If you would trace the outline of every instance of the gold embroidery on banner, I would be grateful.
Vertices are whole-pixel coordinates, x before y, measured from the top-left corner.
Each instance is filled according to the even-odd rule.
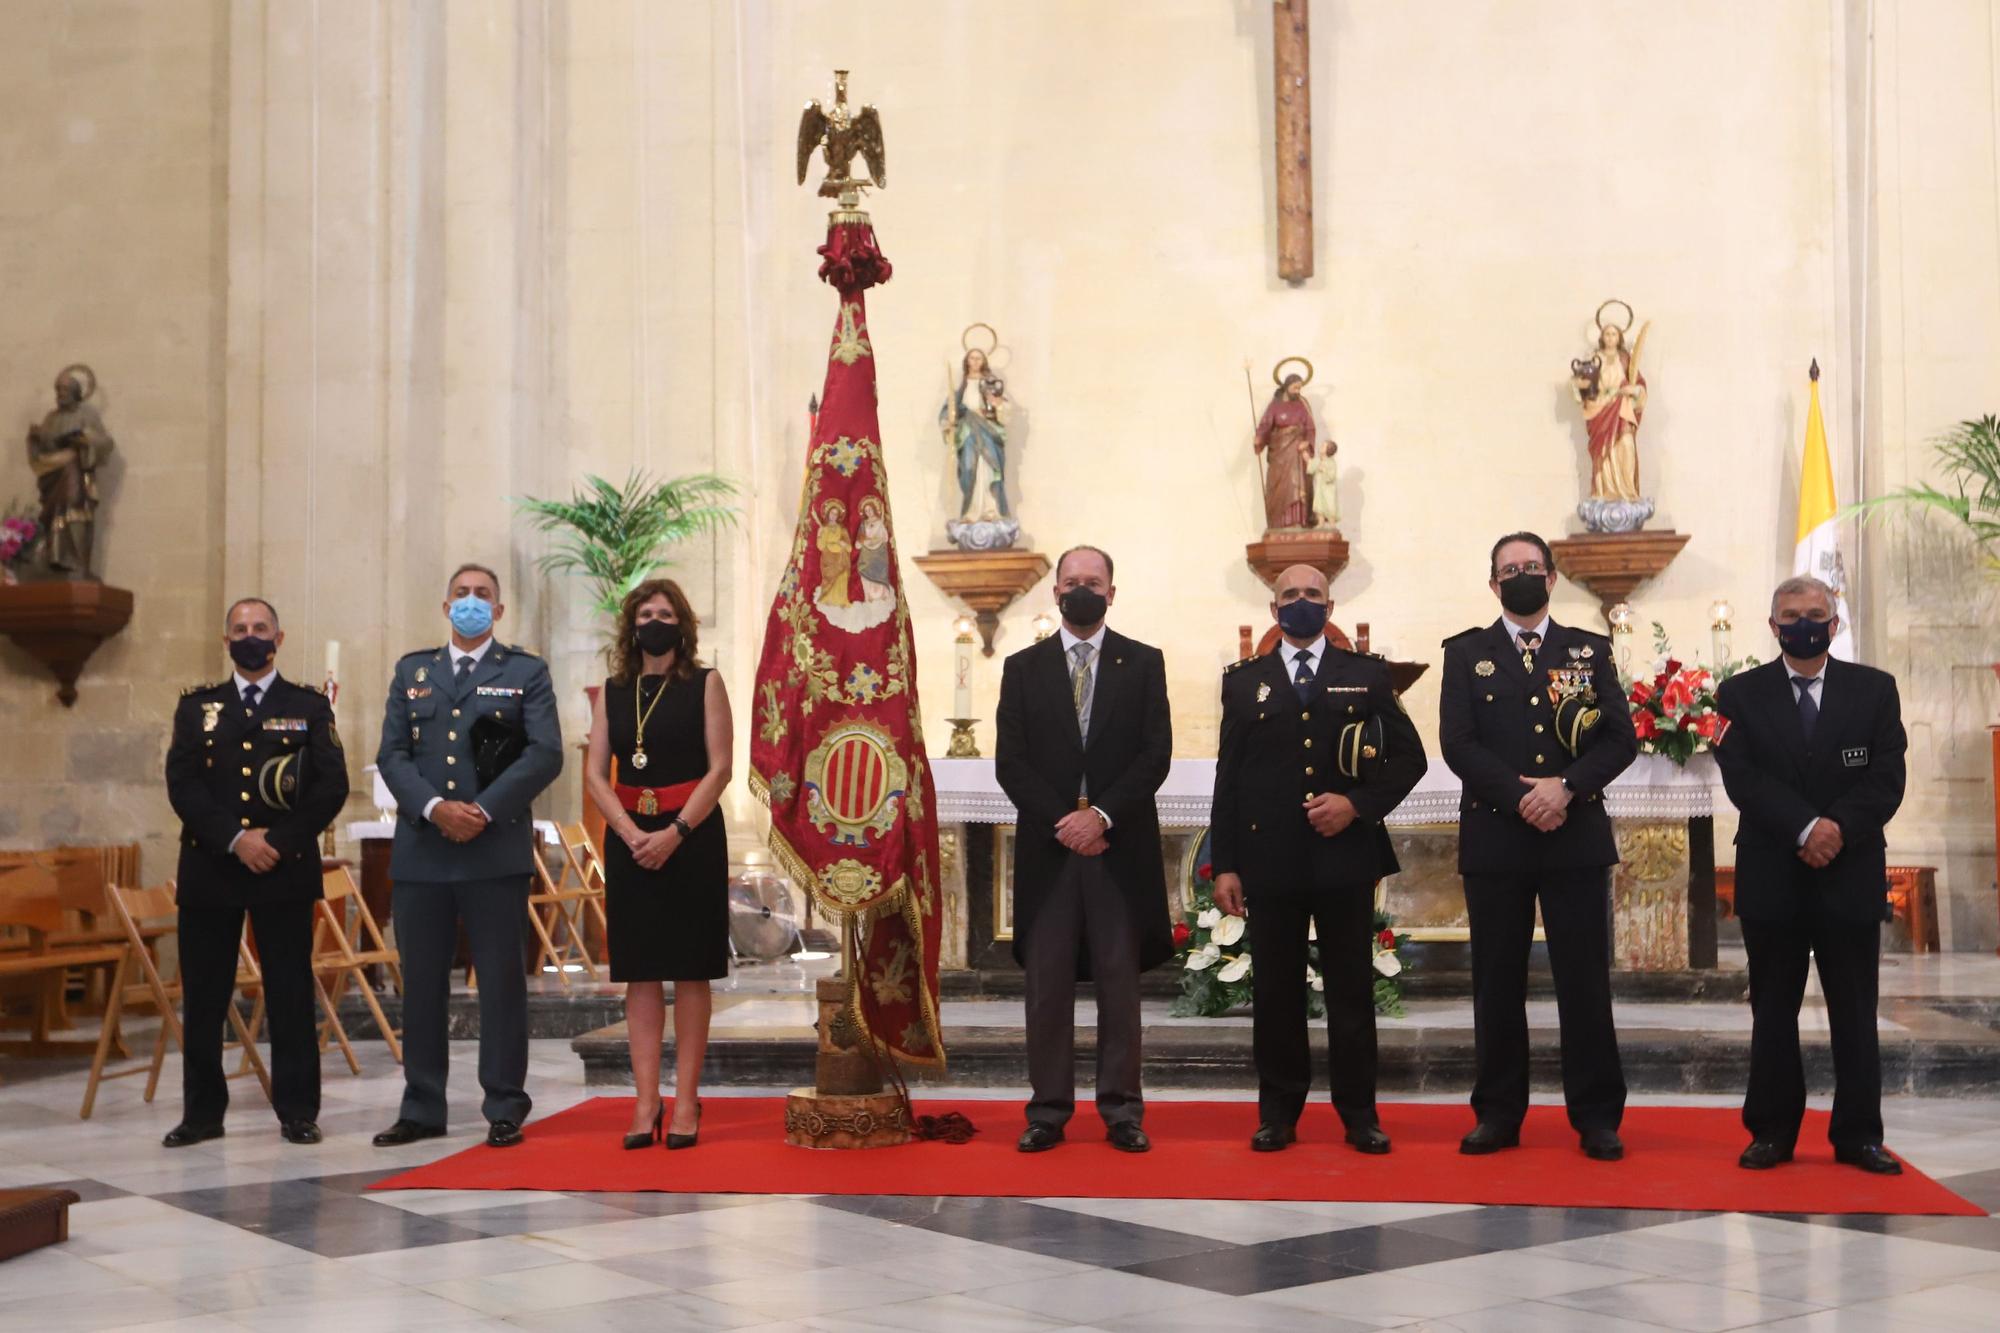
[[[870,984],[877,1003],[885,1005],[909,1003],[913,999],[909,983],[911,951],[908,941],[898,940],[891,949],[888,958],[870,975]]]
[[[852,366],[860,357],[872,355],[872,350],[866,336],[865,325],[858,320],[861,308],[858,302],[842,304],[839,325],[833,341],[831,357],[843,365]]]

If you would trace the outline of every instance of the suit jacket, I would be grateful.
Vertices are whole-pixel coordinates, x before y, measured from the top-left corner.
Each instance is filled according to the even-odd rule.
[[[1904,792],[1906,738],[1895,680],[1890,674],[1867,666],[1828,659],[1812,744],[1806,743],[1789,674],[1782,659],[1731,676],[1718,690],[1716,704],[1730,725],[1715,753],[1727,793],[1741,817],[1736,838],[1736,912],[1745,919],[1789,919],[1816,908],[1856,922],[1880,921],[1886,881],[1885,827],[1898,809]],[[1815,817],[1831,818],[1840,826],[1843,849],[1826,867],[1814,870],[1797,857],[1799,836]]]
[[[1619,861],[1612,825],[1601,799],[1604,787],[1631,764],[1639,751],[1624,687],[1618,676],[1608,638],[1551,622],[1531,676],[1501,619],[1488,626],[1467,630],[1444,641],[1439,736],[1443,758],[1462,783],[1459,838],[1460,873],[1509,873],[1611,866]],[[1601,718],[1586,736],[1580,754],[1573,758],[1557,739],[1549,671],[1569,668],[1585,674]],[[1539,832],[1518,813],[1519,801],[1528,788],[1522,777],[1563,777],[1573,794],[1564,823],[1552,832]]]
[[[180,901],[197,906],[249,905],[281,901],[311,901],[322,896],[319,836],[338,816],[350,789],[346,763],[329,702],[322,693],[275,675],[254,709],[244,706],[233,678],[185,691],[177,705],[165,772],[170,803],[183,824],[176,884]],[[260,828],[282,860],[262,875],[251,871],[228,849],[239,832]]]
[[[454,684],[452,654],[444,647],[407,654],[396,665],[386,705],[376,765],[399,805],[390,872],[398,880],[457,881],[532,874],[535,849],[531,804],[563,768],[562,740],[553,688],[547,664],[530,652],[493,642],[463,685]],[[493,716],[526,732],[526,751],[484,788],[475,772],[471,722],[483,715]],[[469,843],[452,843],[422,813],[431,798],[476,802],[492,822]]]
[[[1054,824],[1075,809],[1086,778],[1090,802],[1112,818],[1104,860],[1140,929],[1139,967],[1145,970],[1163,961],[1173,953],[1155,794],[1167,775],[1172,753],[1171,720],[1161,651],[1107,629],[1097,661],[1089,737],[1079,735],[1066,657],[1058,634],[1008,656],[1005,662],[996,722],[995,773],[1018,813],[1014,861],[1015,958],[1022,961],[1022,945],[1070,852],[1055,839]]]
[[[1221,734],[1211,817],[1211,865],[1214,872],[1240,874],[1248,894],[1292,891],[1316,884],[1369,886],[1400,868],[1383,821],[1426,773],[1426,755],[1419,735],[1393,690],[1387,665],[1380,659],[1326,645],[1303,706],[1279,650],[1235,664],[1223,674]],[[1353,802],[1358,816],[1345,830],[1329,838],[1315,832],[1306,818],[1303,801],[1316,792],[1341,792]],[[1337,759],[1342,733],[1348,723],[1380,721],[1382,742],[1374,759],[1361,759],[1358,779],[1342,775]]]

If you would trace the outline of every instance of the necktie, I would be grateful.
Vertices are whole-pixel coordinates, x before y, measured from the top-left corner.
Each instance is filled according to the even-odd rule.
[[[1308,651],[1299,653],[1296,659],[1296,670],[1294,680],[1295,689],[1302,704],[1308,702],[1314,677],[1313,654]]]
[[[474,664],[474,659],[468,655],[462,655],[457,658],[456,662],[454,684],[462,685],[472,669]]]
[[[1521,657],[1524,668],[1532,673],[1534,669],[1536,652],[1541,642],[1541,635],[1534,631],[1522,631],[1518,637],[1518,645],[1521,651]]]
[[[1813,688],[1819,684],[1818,679],[1794,678],[1798,689],[1798,704],[1801,727],[1806,742],[1810,747],[1820,709]]]
[[[1077,716],[1080,733],[1087,736],[1094,681],[1090,668],[1093,646],[1087,642],[1080,641],[1071,648],[1072,659],[1071,680],[1073,702]]]
[[[262,690],[260,685],[254,683],[246,685],[243,694],[243,701],[247,709],[254,709],[258,703]]]

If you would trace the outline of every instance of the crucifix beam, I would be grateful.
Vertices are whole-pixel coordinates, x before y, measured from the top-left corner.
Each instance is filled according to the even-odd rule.
[[[1273,0],[1276,174],[1279,277],[1291,283],[1303,282],[1314,273],[1309,60],[1309,0]]]

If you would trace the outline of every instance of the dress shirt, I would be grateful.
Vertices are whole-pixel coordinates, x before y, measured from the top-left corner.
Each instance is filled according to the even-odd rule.
[[[467,670],[476,670],[477,666],[494,642],[494,637],[491,632],[473,649],[461,649],[452,643],[447,642],[447,652],[452,678],[456,680],[460,658],[469,658],[473,666]],[[433,797],[423,805],[422,817],[428,821],[435,807],[442,801],[443,797]],[[476,808],[490,821],[490,816],[480,804],[473,802]]]
[[[1795,670],[1787,661],[1786,668],[1792,689],[1793,704],[1797,706],[1801,689],[1813,689],[1815,703],[1823,710],[1825,691],[1824,681],[1826,673],[1824,662],[1817,674],[1808,676]],[[1796,846],[1803,847],[1820,820],[1815,816],[1803,829],[1798,836]]]
[[[1106,632],[1106,623],[1101,621],[1094,633],[1087,639],[1076,636],[1063,624],[1058,631],[1063,652],[1066,676],[1073,668],[1074,664],[1073,650],[1077,643],[1088,643],[1092,650],[1087,668],[1092,694],[1092,707],[1095,707],[1094,689],[1100,663]],[[1100,808],[1092,807],[1107,829],[1112,825],[1111,817]],[[1080,790],[1079,795],[1086,795],[1086,791]]]

